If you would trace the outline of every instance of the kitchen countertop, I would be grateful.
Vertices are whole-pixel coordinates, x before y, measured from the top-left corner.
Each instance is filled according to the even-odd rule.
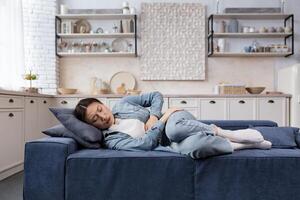
[[[0,95],[11,95],[24,96],[39,97],[54,97],[54,95],[44,94],[39,94],[31,93],[20,91],[13,91],[0,89]]]
[[[256,95],[254,94],[234,95],[227,95],[207,94],[164,94],[162,95],[166,98],[225,98],[232,97],[230,98],[238,97],[236,98],[243,97],[252,97],[250,98],[257,97],[287,97],[289,98],[293,96],[289,94],[275,94],[277,95],[271,94],[260,94]],[[71,97],[76,98],[86,98],[90,97],[99,98],[120,98],[125,96],[127,95],[109,94],[98,95],[80,94],[75,94],[71,95],[54,95],[54,97],[58,97],[71,98]]]
[[[42,94],[26,93],[28,92],[17,91],[1,90],[0,88],[0,95],[11,95],[24,96],[39,97],[43,97],[64,98],[86,98],[90,97],[97,98],[120,98],[125,96],[127,95],[111,94],[102,94],[98,95],[84,94],[61,95],[57,94],[57,95]],[[259,95],[254,94],[234,95],[227,95],[207,94],[164,94],[164,97],[169,98],[235,98],[233,97],[240,98],[245,98],[250,97],[248,98],[259,97],[285,97],[290,98],[293,96],[289,94],[257,94]]]

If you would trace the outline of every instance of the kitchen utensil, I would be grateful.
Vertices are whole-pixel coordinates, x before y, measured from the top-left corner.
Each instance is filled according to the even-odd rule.
[[[229,21],[228,28],[228,32],[231,33],[237,33],[238,31],[238,20],[234,19],[232,19]]]
[[[253,94],[258,94],[262,93],[265,88],[266,87],[247,87],[245,88],[248,93]]]
[[[58,88],[57,91],[58,89],[58,93],[63,94],[75,94],[77,91],[77,89],[69,88]]]
[[[282,33],[286,30],[282,27],[277,27],[276,30],[278,33]]]
[[[223,39],[218,39],[218,42],[219,52],[225,52],[225,39],[221,38]]]
[[[274,27],[269,27],[268,31],[269,33],[273,33],[276,32],[276,28]]]
[[[131,90],[135,89],[136,84],[136,80],[134,76],[131,73],[122,71],[120,72],[118,72],[112,76],[110,81],[110,85],[112,92],[117,93],[117,88],[121,86],[122,86],[123,83],[125,88],[127,92],[127,90]]]
[[[242,30],[243,33],[248,33],[249,31],[249,27],[248,26],[244,26]]]
[[[127,40],[122,38],[117,38],[119,39],[115,39],[112,43],[112,51],[115,52],[127,52],[128,50],[128,46],[129,44]]]
[[[259,30],[260,33],[264,33],[268,32],[268,29],[265,27],[261,27]]]
[[[292,31],[292,27],[288,26],[284,28],[284,32],[287,33],[291,33]]]
[[[79,21],[78,19],[75,23],[75,32],[78,33],[89,33],[91,29],[91,25],[90,24],[87,20],[81,19]]]

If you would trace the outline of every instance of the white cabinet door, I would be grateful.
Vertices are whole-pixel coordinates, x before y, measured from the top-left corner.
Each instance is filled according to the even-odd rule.
[[[79,100],[78,98],[56,98],[54,102],[54,107],[72,108],[75,108]]]
[[[258,99],[258,119],[263,120],[271,120],[277,122],[279,126],[287,126],[288,124],[287,125],[286,103],[286,99],[284,98],[260,98],[262,99]]]
[[[203,120],[225,120],[226,118],[226,100],[224,99],[201,99],[200,102],[200,119]]]
[[[234,98],[232,99],[228,99],[229,109],[228,116],[229,120],[255,120],[256,118],[256,100],[253,98]]]
[[[44,130],[48,128],[49,128],[54,125],[55,116],[53,115],[49,109],[49,107],[52,107],[53,103],[52,101],[55,99],[51,98],[38,98],[38,117],[39,131],[40,137],[45,137],[45,135],[41,132]]]
[[[199,109],[199,99],[197,98],[169,98],[169,106],[170,108],[174,107],[178,108],[182,108],[187,111],[194,115],[198,120],[200,116]]]
[[[38,98],[34,97],[25,97],[25,142],[31,141],[36,139],[40,138],[41,134],[39,129],[39,125],[38,106]]]
[[[1,123],[0,130],[0,172],[7,170],[16,166],[22,163],[24,159],[23,157],[24,149],[24,127],[23,123],[24,119],[24,114],[23,110],[0,110],[0,119]]]
[[[169,98],[169,107],[186,108],[198,108],[199,106],[199,99],[195,98]]]
[[[53,104],[51,107],[69,108],[73,108],[73,110],[76,106],[79,100],[77,99],[79,98],[67,98],[59,97],[54,99]],[[54,117],[53,120],[54,118],[53,124],[56,125],[61,123]]]

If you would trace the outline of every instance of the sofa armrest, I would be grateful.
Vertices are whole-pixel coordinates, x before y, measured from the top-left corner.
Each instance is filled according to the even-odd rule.
[[[278,126],[277,123],[269,120],[199,120],[202,122],[206,124],[214,124],[224,129],[234,130],[241,129],[246,129],[250,127],[263,126],[272,127],[276,127]]]
[[[50,138],[45,138],[26,143],[25,148],[24,173],[24,179],[23,194],[24,200],[65,200],[65,176],[66,160],[69,155],[73,153],[77,150],[77,143],[73,139],[69,138],[60,138],[52,137]]]

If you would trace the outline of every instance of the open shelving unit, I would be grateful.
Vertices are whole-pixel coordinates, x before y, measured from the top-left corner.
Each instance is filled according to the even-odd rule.
[[[294,14],[283,14],[271,13],[267,14],[249,13],[244,13],[238,14],[232,13],[234,14],[213,14],[208,17],[208,57],[286,57],[290,56],[294,54]],[[214,38],[257,38],[281,38],[284,40],[284,44],[287,45],[287,41],[290,40],[290,52],[255,52],[248,53],[222,52],[214,52]],[[241,33],[240,32],[236,33],[219,33],[214,31],[214,20],[231,20],[229,19],[246,20],[283,20],[285,28],[290,21],[292,32],[288,33]]]
[[[137,15],[127,14],[68,14],[64,15],[56,15],[55,26],[56,40],[55,38],[56,44],[56,55],[59,57],[73,57],[82,56],[89,57],[87,56],[112,57],[137,57]],[[101,38],[129,38],[134,39],[134,52],[77,52],[58,52],[57,40],[61,38],[62,39],[78,39]],[[58,24],[61,24],[62,20],[80,20],[78,19],[103,20],[127,20],[134,19],[134,33],[72,33],[68,34],[58,33],[57,28]]]

